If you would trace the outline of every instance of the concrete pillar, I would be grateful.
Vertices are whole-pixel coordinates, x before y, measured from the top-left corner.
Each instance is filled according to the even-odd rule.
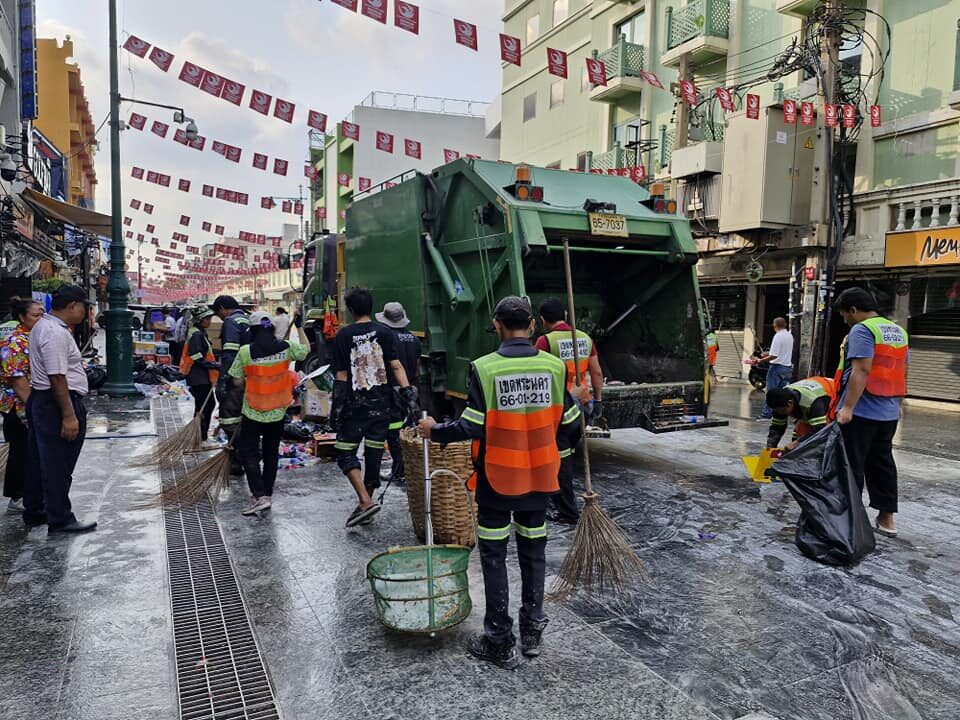
[[[903,294],[895,294],[895,304],[891,319],[906,329],[910,314],[909,312],[910,292]]]
[[[758,310],[759,290],[759,286],[755,285],[746,285],[746,296],[744,326],[743,349],[741,363],[751,357],[758,340],[757,326],[758,322],[757,316]],[[742,370],[744,377],[745,377],[746,370]]]
[[[816,280],[810,281],[802,280],[802,316],[800,320],[799,352],[796,369],[797,377],[807,377],[811,375],[811,359],[815,333],[816,318],[822,302],[821,293],[823,282],[821,262],[819,253],[810,253],[805,260],[805,267],[814,267]]]

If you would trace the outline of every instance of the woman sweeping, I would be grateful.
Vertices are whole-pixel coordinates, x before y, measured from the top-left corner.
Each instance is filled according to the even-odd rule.
[[[211,342],[207,334],[214,313],[206,305],[194,308],[191,319],[192,325],[180,359],[180,371],[186,378],[189,389],[195,401],[195,414],[201,414],[201,441],[207,441],[214,404],[213,399],[208,396],[218,380],[220,365],[216,361]]]
[[[235,448],[239,454],[248,482],[252,498],[241,514],[252,515],[271,508],[273,487],[276,479],[279,457],[279,449],[286,411],[292,402],[292,386],[289,369],[291,361],[305,360],[310,348],[304,345],[291,345],[275,338],[273,321],[268,313],[257,311],[249,316],[250,344],[241,347],[229,372],[228,381],[244,383],[244,395],[241,424]]]
[[[11,314],[18,320],[18,324],[8,339],[0,343],[0,411],[3,415],[3,434],[9,445],[9,453],[4,480],[4,496],[9,498],[8,511],[23,512],[23,488],[27,470],[28,434],[25,416],[25,405],[31,391],[30,378],[29,345],[30,331],[44,313],[43,306],[32,300],[13,297],[11,301]]]

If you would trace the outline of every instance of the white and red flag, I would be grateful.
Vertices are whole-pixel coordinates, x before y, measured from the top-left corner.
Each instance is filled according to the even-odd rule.
[[[501,57],[502,61],[519,66],[521,65],[522,50],[521,49],[521,42],[519,38],[501,33],[499,36],[500,42]]]
[[[184,130],[179,127],[175,132],[173,138],[174,141],[184,145],[189,145],[186,134]]]
[[[251,96],[249,107],[253,110],[265,116],[269,114],[269,112],[272,100],[272,96],[257,90],[253,90]]]
[[[178,190],[185,192],[190,192],[191,182],[190,180],[184,178],[180,178],[178,182]]]
[[[697,105],[697,92],[695,84],[692,80],[680,80],[679,83],[680,86],[682,99],[689,105]]]
[[[444,157],[444,164],[449,163],[459,159],[461,155],[459,151],[450,149],[444,149],[443,153]]]
[[[790,125],[795,125],[797,121],[797,102],[791,99],[784,99],[783,104],[783,113],[784,123]]]
[[[370,189],[372,182],[370,178],[362,177],[358,177],[358,191],[362,192]]]
[[[137,179],[143,179],[144,175],[144,169],[139,167],[132,167],[131,176]]]
[[[167,134],[169,129],[169,125],[165,123],[158,121],[154,121],[151,128],[151,132],[157,135],[162,138],[165,138]]]
[[[730,112],[734,110],[734,104],[732,94],[729,89],[722,87],[715,88],[715,94],[722,109],[726,112]]]
[[[226,150],[228,145],[218,140],[214,140],[212,146],[212,152],[226,156]]]
[[[607,76],[605,63],[599,60],[592,58],[586,58],[586,66],[589,82],[598,86],[607,86]]]
[[[200,89],[216,97],[220,97],[222,93],[225,82],[224,77],[205,69],[202,82]]]
[[[361,7],[361,14],[381,23],[386,24],[387,16],[387,7],[386,0],[362,0]]]
[[[174,59],[174,55],[156,46],[154,46],[150,52],[149,59],[151,61],[164,72],[167,72],[171,66]]]
[[[128,125],[133,128],[138,130],[142,130],[144,129],[147,118],[144,116],[134,112],[131,114]]]
[[[342,172],[338,174],[337,178],[339,186],[346,187],[350,187],[350,175]]]
[[[394,137],[392,134],[381,131],[376,131],[376,149],[393,154]]]
[[[203,150],[205,146],[206,140],[205,136],[198,135],[196,139],[192,141],[188,141],[189,146],[194,149],[201,151]]]
[[[755,94],[748,94],[746,97],[746,117],[749,119],[759,119],[760,109],[760,96]]]
[[[359,142],[360,136],[360,130],[359,125],[346,121],[341,121],[341,134],[344,139],[352,139]]]
[[[870,119],[870,125],[874,128],[882,127],[882,114],[880,105],[872,105],[869,107]]]
[[[335,4],[345,8],[353,12],[357,11],[358,0],[330,0]]]
[[[652,72],[648,71],[640,71],[639,74],[646,82],[652,86],[662,90],[664,87],[656,74]]]
[[[226,147],[226,151],[225,155],[226,159],[234,162],[239,163],[242,153],[242,149],[235,146],[229,145]]]
[[[826,128],[835,128],[838,124],[838,106],[835,104],[827,103],[824,107],[824,123]]]
[[[267,155],[255,152],[253,158],[252,167],[262,170],[266,170],[267,167],[268,157]]]
[[[136,36],[130,35],[124,43],[122,47],[138,57],[143,58],[145,57],[151,45],[145,41]]]
[[[394,7],[395,11],[394,16],[394,22],[395,26],[414,34],[419,34],[419,7],[404,0],[395,0]]]
[[[181,215],[179,221],[181,226],[189,226],[190,222],[190,217],[185,215]]]
[[[275,159],[274,164],[273,172],[278,175],[285,176],[287,175],[288,167],[288,161],[280,159]]]
[[[321,132],[325,132],[327,123],[327,115],[311,109],[308,114],[307,124],[310,127]]]
[[[130,206],[132,209],[139,210],[141,207],[141,201],[137,199],[132,199],[130,202]]]
[[[454,19],[455,39],[457,43],[465,46],[475,51],[478,49],[477,25],[472,24],[458,19]]]
[[[146,232],[152,234],[155,232],[155,225],[153,224],[147,224],[145,228]]]
[[[143,211],[148,215],[152,215],[154,208],[153,204],[145,203],[143,207]]]
[[[276,101],[274,109],[274,117],[275,117],[289,123],[292,123],[295,111],[295,104],[278,98]]]
[[[214,186],[207,184],[202,185],[202,195],[208,197],[214,197]]]
[[[405,139],[404,144],[406,156],[419,160],[422,156],[422,147],[419,141],[409,139]]]
[[[298,201],[294,203],[293,212],[297,215],[302,216],[304,207],[302,203]],[[265,244],[265,236],[258,236],[258,240],[259,244]],[[264,238],[261,243],[260,238]]]
[[[272,197],[261,197],[261,208],[269,210],[273,208],[275,204]]]
[[[842,105],[842,119],[843,127],[849,129],[856,127],[856,107],[853,105]]]
[[[306,164],[304,167],[304,176],[309,179],[313,181],[317,180],[319,175],[317,170],[315,166],[311,164]]]
[[[284,213],[291,213],[292,211],[293,205],[291,200],[283,200],[281,204],[281,211]]]
[[[815,110],[813,102],[803,101],[800,106],[800,116],[801,124],[805,126],[813,126],[815,119]]]
[[[179,75],[180,80],[192,86],[199,88],[201,86],[205,72],[201,67],[186,60]]]
[[[218,235],[222,236],[224,233],[224,226],[220,225],[216,225],[215,228],[215,234]]]
[[[231,80],[225,80],[221,98],[237,106],[240,106],[245,92],[245,85],[236,82]]]
[[[552,48],[547,48],[548,72],[562,78],[568,78],[567,61],[567,53],[563,51]]]

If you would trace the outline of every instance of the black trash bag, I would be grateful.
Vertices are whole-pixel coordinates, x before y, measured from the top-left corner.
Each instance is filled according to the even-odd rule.
[[[89,390],[99,390],[105,383],[107,379],[107,369],[101,366],[91,365],[85,368],[85,370],[88,381],[88,386]]]
[[[305,442],[310,440],[315,430],[314,424],[301,421],[295,421],[291,422],[285,422],[283,429],[283,436],[285,439],[292,440],[296,442]]]
[[[861,492],[851,470],[844,447],[839,424],[833,423],[804,440],[798,447],[773,463],[772,470],[781,479],[801,508],[802,514],[797,527],[795,543],[803,554],[819,562],[832,565],[848,565],[856,562],[875,549],[875,537],[861,499]]]

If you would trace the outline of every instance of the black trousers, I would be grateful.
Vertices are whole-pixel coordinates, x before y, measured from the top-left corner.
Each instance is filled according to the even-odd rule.
[[[898,509],[898,482],[897,469],[892,452],[892,441],[897,429],[898,420],[878,421],[854,416],[850,423],[841,426],[845,449],[855,478],[861,491],[866,486],[869,496],[871,507],[882,512],[896,513]]]
[[[360,468],[361,464],[356,453],[362,440],[364,443],[364,484],[369,494],[380,486],[380,466],[389,429],[390,415],[389,410],[380,411],[364,408],[349,408],[340,421],[335,447],[337,463],[344,475],[348,475],[352,470]]]
[[[207,440],[215,403],[212,398],[204,405],[212,386],[209,384],[190,385],[189,388],[195,402],[195,414],[202,413],[201,420],[201,436],[202,440]]]
[[[79,423],[79,433],[73,441],[67,441],[61,437],[62,413],[52,391],[34,389],[29,398],[26,408],[29,425],[28,439],[29,445],[28,466],[31,470],[27,475],[24,490],[24,520],[28,523],[41,523],[45,520],[50,528],[66,525],[76,520],[71,508],[69,493],[72,483],[73,473],[84,443],[86,431],[86,410],[81,396],[71,393],[73,408]]]
[[[235,443],[236,448],[246,476],[251,495],[255,497],[272,496],[278,470],[279,450],[283,429],[284,421],[264,423],[243,416]],[[261,471],[261,459],[263,464]]]
[[[550,496],[551,505],[558,515],[575,520],[579,518],[579,510],[573,485],[574,471],[574,456],[562,457],[558,479],[560,491]]]
[[[403,416],[395,409],[391,417],[388,428],[387,443],[391,456],[392,461],[391,476],[395,479],[405,479],[404,462],[400,437],[400,431],[403,427],[405,421]]]
[[[481,506],[478,511],[478,544],[484,581],[486,608],[484,620],[484,633],[496,644],[514,643],[515,638],[512,632],[513,621],[509,611],[509,584],[506,564],[507,548],[511,526],[511,512]],[[549,621],[543,610],[545,576],[546,508],[534,511],[513,511],[512,518],[516,536],[518,558],[521,574],[521,607],[519,615],[521,635],[527,629],[542,630]]]
[[[28,447],[28,431],[26,426],[17,415],[15,410],[3,414],[3,430],[4,436],[9,445],[9,453],[5,473],[3,495],[8,498],[19,499],[23,497],[27,469]]]
[[[229,378],[222,374],[217,384],[215,392],[219,408],[219,419],[220,425],[228,439],[228,444],[236,446],[235,442],[239,431],[241,422],[244,390]],[[231,473],[237,475],[243,473],[242,464],[235,454],[231,460]]]

